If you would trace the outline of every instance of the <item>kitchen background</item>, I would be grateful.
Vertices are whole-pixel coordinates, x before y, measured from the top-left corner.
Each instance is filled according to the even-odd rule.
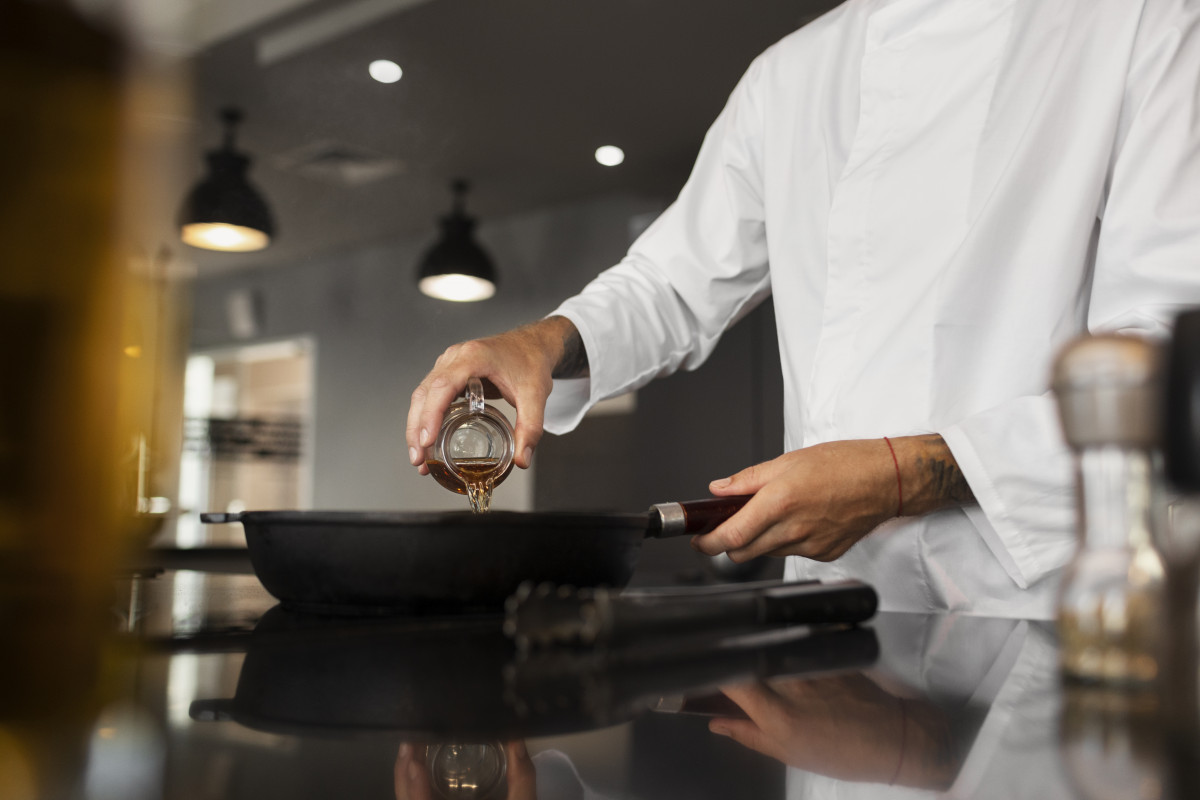
[[[235,147],[251,158],[250,178],[273,212],[277,234],[266,249],[251,253],[211,252],[171,242],[171,274],[184,275],[188,386],[180,471],[164,446],[147,495],[165,498],[182,516],[158,535],[162,544],[236,543],[240,530],[203,529],[197,511],[248,508],[453,509],[465,504],[408,466],[402,432],[409,394],[447,345],[537,319],[622,256],[632,239],[675,197],[708,126],[754,55],[834,4],[826,1],[616,0],[601,2],[442,0],[206,0],[181,9],[174,39],[159,50],[184,55],[191,113],[174,120],[183,141],[185,181],[201,179],[204,155],[223,141],[222,108],[241,109]],[[531,471],[514,473],[495,493],[495,508],[637,510],[657,501],[705,496],[707,481],[782,452],[781,390],[771,309],[764,306],[739,323],[701,370],[667,379],[599,408],[570,436],[544,438]],[[497,265],[498,292],[481,303],[456,303],[427,297],[417,290],[416,269],[451,205],[451,181],[467,179],[466,212],[477,219],[476,239]],[[646,569],[695,569],[684,542],[661,542],[647,554]],[[371,78],[368,64],[388,58],[403,70],[400,80],[386,85]],[[603,144],[623,148],[624,163],[603,167],[592,154]]]

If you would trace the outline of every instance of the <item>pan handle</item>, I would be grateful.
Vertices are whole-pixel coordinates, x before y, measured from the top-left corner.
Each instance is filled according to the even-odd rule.
[[[744,506],[752,495],[733,496],[657,504],[651,507],[651,528],[647,535],[656,538],[689,535],[697,535],[710,532]]]
[[[242,520],[243,512],[228,513],[224,512],[206,512],[200,514],[200,521],[206,524],[217,524],[236,523]]]
[[[233,719],[233,709],[234,703],[232,699],[223,699],[199,699],[192,702],[189,707],[189,715],[191,719],[198,721],[225,721]]]

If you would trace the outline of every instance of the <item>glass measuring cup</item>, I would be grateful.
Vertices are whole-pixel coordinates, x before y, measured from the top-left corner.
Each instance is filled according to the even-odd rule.
[[[489,510],[492,489],[503,481],[511,471],[515,449],[514,431],[508,420],[500,411],[485,403],[482,382],[473,376],[467,383],[466,397],[450,406],[435,441],[426,450],[426,463],[432,476],[445,488],[467,496],[476,512]]]

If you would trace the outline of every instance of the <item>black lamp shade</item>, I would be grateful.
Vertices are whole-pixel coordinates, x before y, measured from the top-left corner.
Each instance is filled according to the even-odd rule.
[[[185,200],[180,213],[181,236],[185,243],[207,249],[243,252],[264,249],[276,232],[272,216],[262,196],[249,181],[247,175],[251,162],[250,158],[234,149],[230,129],[224,147],[206,153],[208,173],[192,190]],[[227,115],[226,121],[230,126],[239,118]]]
[[[462,208],[466,183],[458,180],[453,187],[457,196],[454,210],[441,220],[441,237],[425,254],[421,260],[418,272],[418,286],[424,294],[440,299],[456,301],[475,301],[489,298],[494,294],[498,283],[496,270],[491,259],[473,238],[474,219],[465,215]]]

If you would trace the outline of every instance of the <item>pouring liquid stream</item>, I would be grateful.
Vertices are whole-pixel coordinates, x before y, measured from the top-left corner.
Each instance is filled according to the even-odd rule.
[[[511,470],[511,465],[502,473],[497,475],[496,471],[501,462],[499,458],[467,458],[455,460],[456,466],[463,477],[462,481],[440,460],[428,459],[426,463],[432,476],[443,486],[457,493],[466,495],[471,504],[473,511],[480,513],[487,512],[490,508],[492,492],[496,484],[502,481]]]
[[[468,497],[474,512],[481,513],[489,510],[493,489],[507,477],[512,467],[514,451],[514,432],[506,417],[493,407],[486,404],[482,382],[478,377],[468,379],[465,399],[451,405],[434,443],[426,450],[426,465],[434,479],[445,488]]]

